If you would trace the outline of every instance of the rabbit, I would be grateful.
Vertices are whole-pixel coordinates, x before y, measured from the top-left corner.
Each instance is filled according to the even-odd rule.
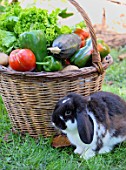
[[[79,94],[75,93],[70,93],[66,96],[61,99],[57,102],[52,114],[52,123],[54,127],[59,129],[62,133],[66,134],[69,140],[76,148],[73,152],[79,154],[81,158],[87,160],[93,157],[97,154],[101,154],[110,152],[114,147],[116,145],[126,140],[126,102],[117,95],[110,92],[98,91],[100,92],[95,92],[89,96],[83,96]]]

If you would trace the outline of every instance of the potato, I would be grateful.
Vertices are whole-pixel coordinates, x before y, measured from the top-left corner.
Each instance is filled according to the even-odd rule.
[[[73,65],[69,65],[65,67],[62,71],[74,70],[78,70],[79,68],[77,66]]]
[[[0,65],[7,66],[9,63],[9,56],[8,55],[4,53],[0,53]]]

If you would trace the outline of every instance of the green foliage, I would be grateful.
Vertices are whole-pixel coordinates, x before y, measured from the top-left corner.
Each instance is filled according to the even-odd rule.
[[[33,8],[28,8],[22,11],[19,16],[19,19],[16,25],[15,24],[14,32],[18,35],[26,31],[33,30],[43,30],[45,32],[47,41],[47,45],[51,45],[49,44],[57,37],[59,33],[58,30],[59,30],[57,24],[59,9],[57,9],[50,14],[49,15],[47,10],[45,10],[39,9],[35,7],[31,7]]]
[[[59,13],[59,15],[60,17],[65,18],[75,15],[72,13],[67,13],[67,8],[63,10]]]
[[[86,25],[85,21],[82,21],[80,22],[75,25],[75,28],[82,28],[80,29],[86,28]]]
[[[16,47],[17,40],[13,32],[8,31],[0,30],[0,51],[8,54],[9,53],[10,53],[13,48]]]
[[[0,6],[0,14],[4,12],[5,11],[5,7],[1,5]]]
[[[11,22],[11,26],[12,28],[10,29],[14,29],[15,23],[16,22],[12,22],[16,20],[12,19],[11,20],[8,18],[13,17],[18,17],[20,13],[22,10],[18,3],[16,3],[14,4],[5,6],[5,11],[1,14],[0,19],[0,28],[1,30],[12,31],[9,29],[11,28],[7,26],[10,25]]]

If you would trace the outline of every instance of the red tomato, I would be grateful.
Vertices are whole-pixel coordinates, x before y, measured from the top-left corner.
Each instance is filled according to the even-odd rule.
[[[87,39],[89,36],[89,32],[86,31],[82,29],[78,28],[74,31],[74,33],[80,35],[78,36],[83,36],[84,39]],[[82,39],[82,38],[81,37],[81,39]]]
[[[34,54],[31,50],[27,49],[15,49],[17,50],[13,50],[10,54],[9,59],[9,65],[13,70],[20,71],[31,71],[35,69],[36,65],[36,59]]]

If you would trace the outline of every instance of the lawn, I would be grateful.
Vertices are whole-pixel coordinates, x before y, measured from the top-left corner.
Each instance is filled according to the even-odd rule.
[[[69,147],[54,149],[56,148],[51,147],[51,143],[52,139],[48,138],[46,139],[42,137],[35,139],[27,135],[25,137],[11,133],[11,126],[6,110],[2,101],[0,98],[0,170],[125,170],[126,168],[126,142],[116,147],[111,153],[97,156],[87,161],[83,160],[77,155],[73,154],[74,147]],[[119,61],[118,57],[119,53],[117,50],[111,49],[111,55],[113,56],[114,62],[112,66],[107,69],[106,75],[102,89],[103,90],[112,92],[117,94],[126,100],[126,59]]]

